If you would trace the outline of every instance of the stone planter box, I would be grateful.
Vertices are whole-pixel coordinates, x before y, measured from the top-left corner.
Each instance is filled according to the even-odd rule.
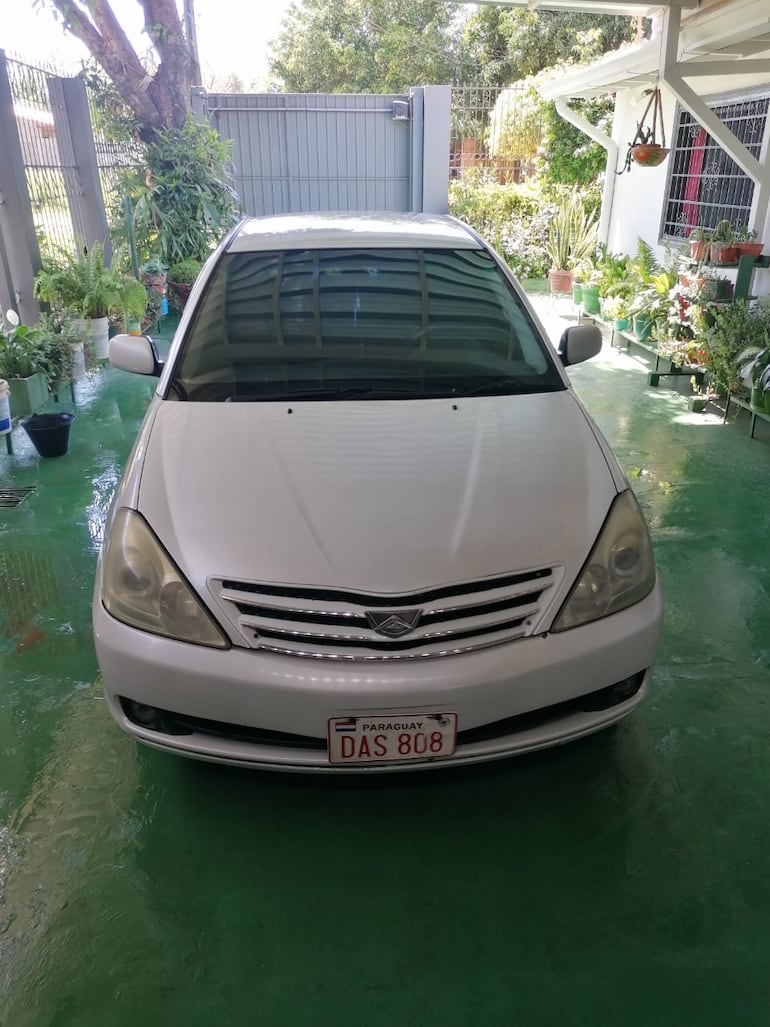
[[[29,377],[20,379],[9,379],[11,416],[15,419],[31,415],[44,406],[48,400],[48,390],[46,376],[40,372]]]

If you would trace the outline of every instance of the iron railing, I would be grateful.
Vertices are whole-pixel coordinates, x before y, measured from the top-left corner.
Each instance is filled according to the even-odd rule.
[[[534,162],[543,141],[542,105],[530,87],[517,83],[508,87],[474,86],[454,87],[452,91],[450,156],[450,176],[454,178],[476,168],[500,182],[520,182],[534,173]]]

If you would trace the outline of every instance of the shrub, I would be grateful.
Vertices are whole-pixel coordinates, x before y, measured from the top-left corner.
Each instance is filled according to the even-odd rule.
[[[451,183],[449,203],[451,213],[468,224],[490,242],[520,278],[544,278],[550,266],[546,250],[549,224],[555,208],[553,203],[533,185],[500,184],[489,175],[477,169],[471,169]]]
[[[120,190],[128,195],[132,204],[135,237],[140,263],[154,256],[167,265],[190,258],[202,261],[235,221],[237,197],[230,183],[230,143],[221,139],[215,129],[197,122],[191,116],[183,128],[158,131],[157,139],[146,147],[144,170],[129,169],[122,177]],[[114,211],[114,233],[119,243],[127,244],[128,231],[124,220]]]

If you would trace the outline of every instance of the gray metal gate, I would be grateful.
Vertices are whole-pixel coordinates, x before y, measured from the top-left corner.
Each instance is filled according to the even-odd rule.
[[[402,95],[318,94],[207,94],[203,92],[194,97],[194,107],[200,116],[206,116],[223,137],[233,140],[234,183],[245,214],[253,215],[330,210],[407,211],[420,208],[416,206],[413,98]]]

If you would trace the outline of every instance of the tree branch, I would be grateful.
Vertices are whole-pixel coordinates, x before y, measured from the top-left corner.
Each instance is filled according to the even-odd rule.
[[[160,127],[162,123],[159,110],[149,95],[146,86],[146,73],[139,59],[105,0],[95,0],[94,17],[97,21],[98,29],[91,21],[86,13],[70,0],[50,0],[60,13],[66,30],[81,40],[95,59],[99,62],[112,80],[122,97],[130,107],[138,120],[153,128]],[[111,32],[113,25],[118,28],[116,35]],[[96,11],[97,7],[101,9],[98,21]]]
[[[159,56],[160,62],[151,90],[155,103],[167,105],[172,123],[179,126],[183,123],[189,111],[190,102],[189,97],[191,85],[200,81],[200,69],[186,38],[175,0],[139,0],[145,15],[145,29]]]

